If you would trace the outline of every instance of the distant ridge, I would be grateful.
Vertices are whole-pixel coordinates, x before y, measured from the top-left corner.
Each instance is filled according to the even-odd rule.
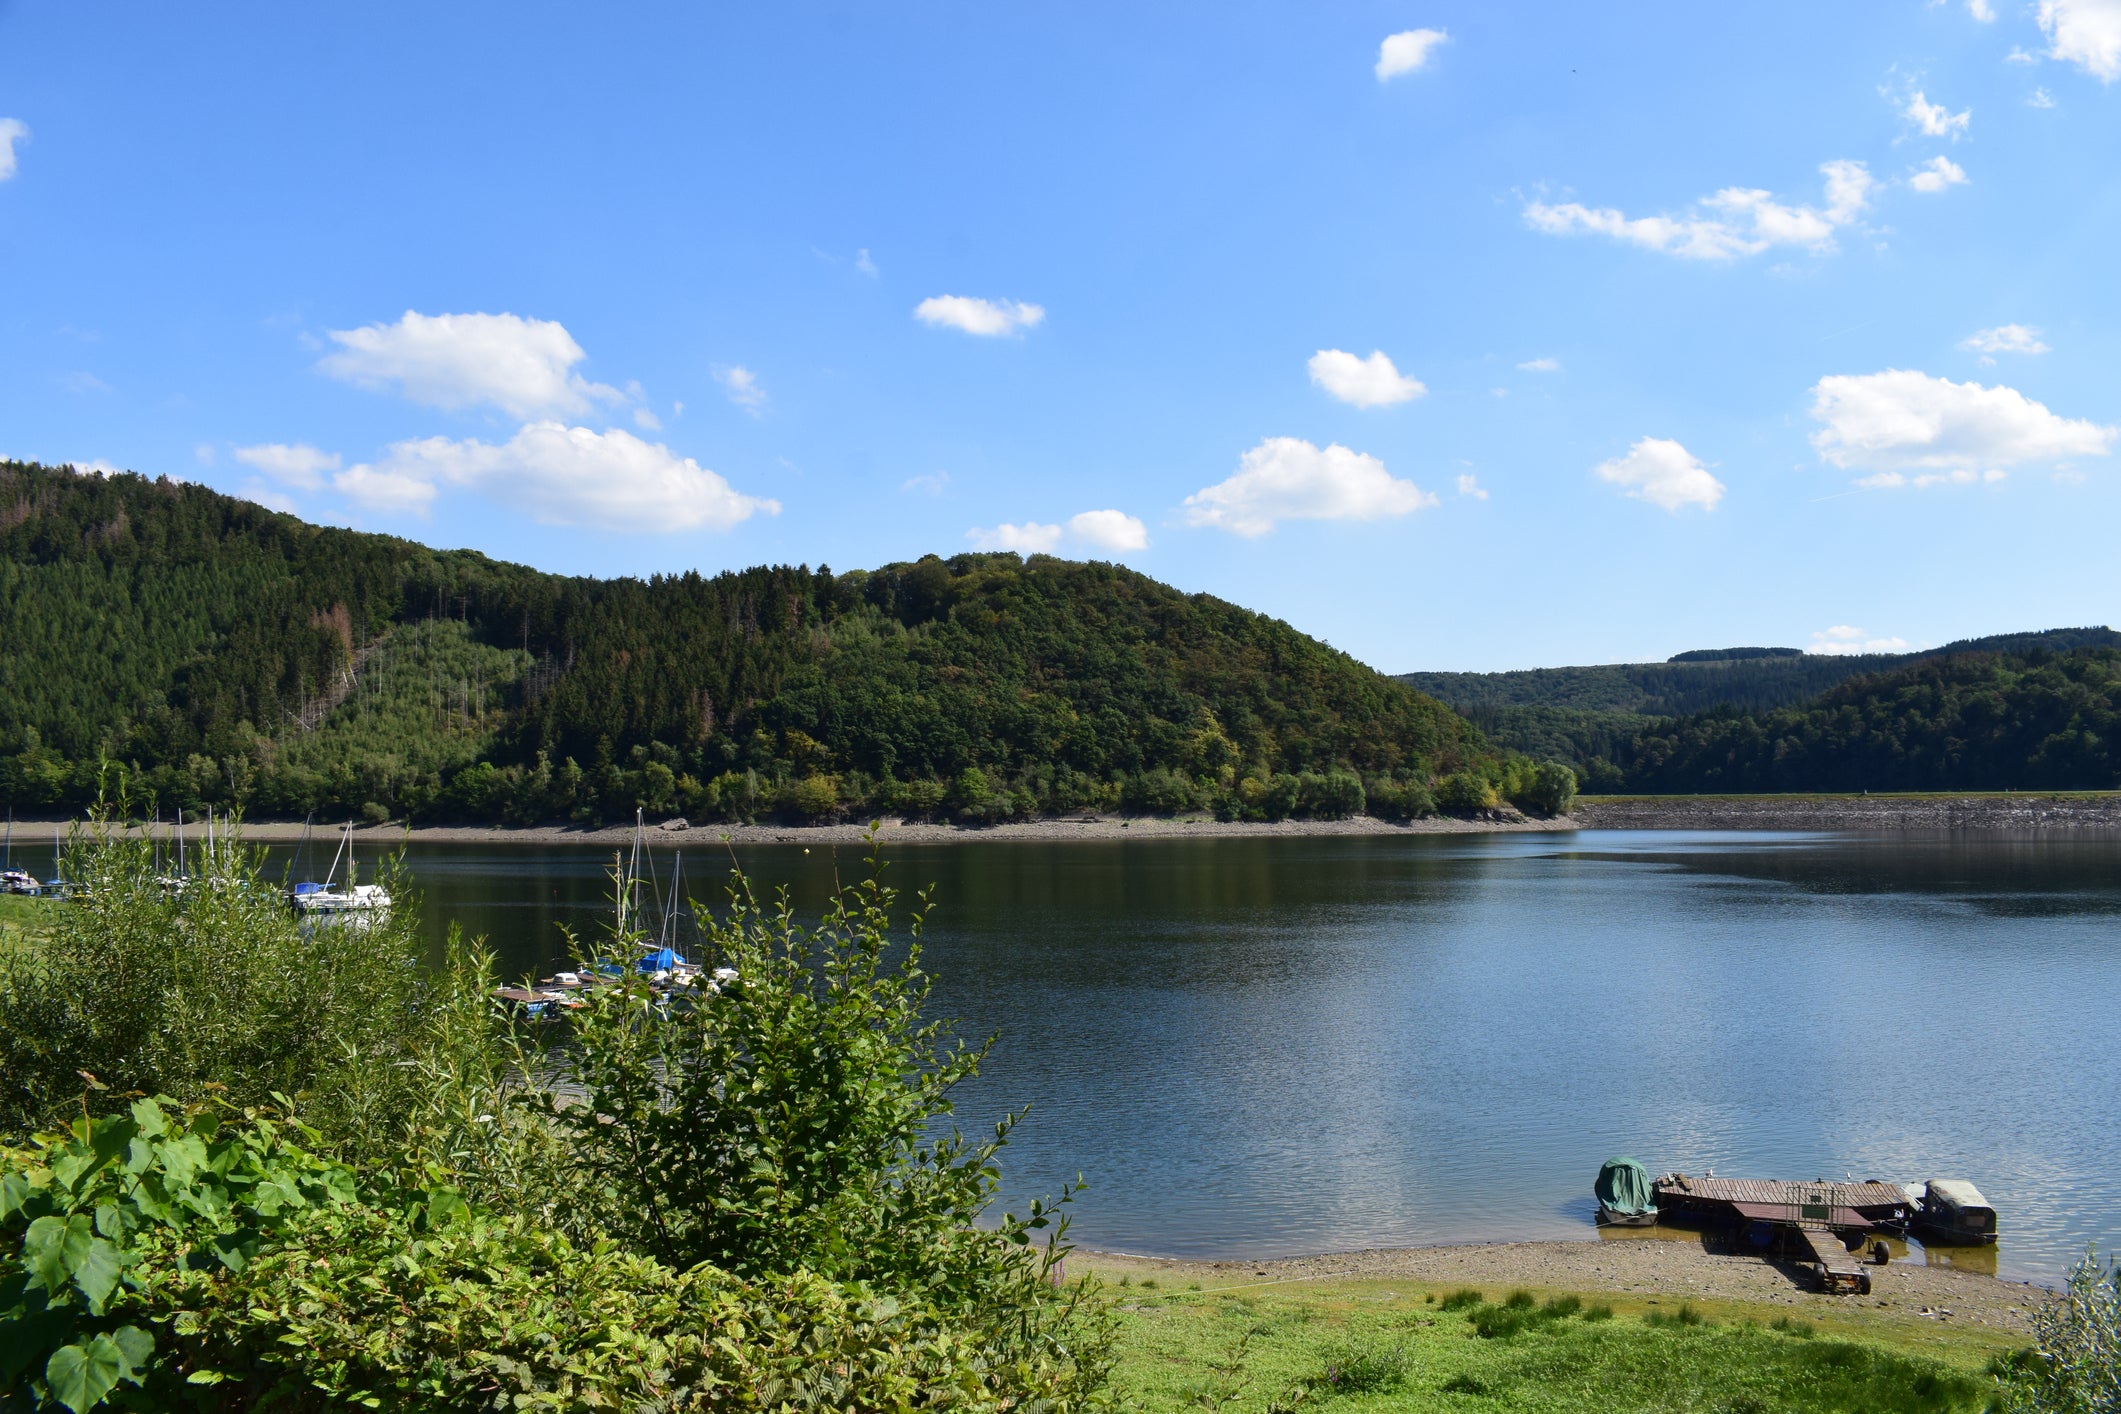
[[[1697,751],[1679,753],[1694,765],[1677,764],[1677,757],[1650,770],[1636,745],[1666,734],[1680,721],[1713,713],[1759,716],[1794,709],[1840,688],[1921,666],[1985,654],[2025,660],[2121,649],[2121,634],[2103,625],[1985,636],[1901,654],[1817,655],[1789,649],[1692,650],[1662,663],[1592,665],[1489,673],[1407,673],[1400,680],[1445,701],[1508,749],[1564,761],[1577,768],[1588,789],[1651,789],[1677,790],[1742,789]],[[1816,744],[1808,749],[1814,775],[1832,775]],[[2112,783],[2103,780],[2077,782],[2088,789]]]

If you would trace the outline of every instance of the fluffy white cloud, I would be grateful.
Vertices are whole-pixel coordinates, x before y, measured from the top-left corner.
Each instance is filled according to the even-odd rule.
[[[1813,641],[1808,650],[1811,654],[1840,656],[1875,653],[1898,653],[1908,651],[1911,646],[1905,638],[1871,636],[1863,629],[1847,625],[1836,625],[1812,634]]]
[[[1390,476],[1381,460],[1334,443],[1322,450],[1304,439],[1272,436],[1242,455],[1237,474],[1186,498],[1188,524],[1214,527],[1248,537],[1266,535],[1280,520],[1307,519],[1373,520],[1403,515],[1438,504],[1438,498],[1408,481]]]
[[[340,456],[308,445],[299,444],[265,444],[233,448],[233,454],[238,461],[253,467],[284,483],[306,489],[317,489],[323,485],[324,473],[338,470],[341,464]]]
[[[1753,255],[1779,245],[1795,245],[1822,252],[1833,250],[1835,230],[1855,220],[1866,207],[1875,182],[1863,162],[1838,160],[1822,164],[1825,204],[1821,208],[1780,204],[1765,190],[1731,187],[1700,200],[1685,216],[1628,217],[1616,208],[1590,208],[1575,202],[1552,204],[1533,200],[1524,209],[1525,220],[1535,229],[1555,236],[1588,232],[1689,259],[1728,260]]]
[[[1929,102],[1921,90],[1914,90],[1910,94],[1902,110],[1902,116],[1917,127],[1922,134],[1932,137],[1948,138],[1955,141],[1968,130],[1971,114],[1970,109],[1954,114],[1941,105]]]
[[[992,551],[1013,551],[1024,554],[1050,554],[1059,547],[1063,532],[1061,525],[1028,521],[1021,525],[1005,523],[989,529],[975,528],[967,532],[976,549]]]
[[[2107,84],[2121,77],[2121,0],[2041,0],[2037,21],[2050,40],[2049,57],[2075,64]]]
[[[858,251],[855,263],[856,269],[863,274],[874,277],[880,274],[879,268],[873,260],[867,248],[863,248]]]
[[[1382,42],[1375,68],[1376,77],[1381,83],[1399,75],[1416,71],[1426,66],[1434,50],[1448,39],[1446,31],[1424,28],[1391,34]]]
[[[601,432],[550,421],[528,424],[504,445],[436,437],[395,443],[377,465],[356,465],[334,478],[334,485],[357,502],[386,509],[423,508],[441,482],[468,488],[555,525],[586,525],[630,531],[726,530],[756,514],[778,514],[779,503],[736,493],[724,478],[660,444],[648,443],[619,428]]]
[[[768,395],[758,382],[755,374],[741,365],[715,371],[714,377],[724,388],[729,401],[756,417],[768,399]]]
[[[1645,437],[1634,443],[1626,455],[1606,461],[1594,469],[1598,478],[1623,488],[1625,495],[1648,502],[1675,514],[1690,505],[1713,511],[1726,488],[1676,440]]]
[[[1992,23],[1996,18],[1996,13],[1989,0],[1967,0],[1967,9],[1971,18],[1980,23]]]
[[[1918,192],[1939,193],[1954,185],[1966,184],[1968,179],[1963,169],[1946,157],[1940,155],[1933,158],[1909,178],[1909,185]]]
[[[449,411],[487,403],[517,418],[582,414],[595,402],[619,402],[625,397],[615,388],[589,382],[571,370],[586,354],[560,323],[502,314],[446,314],[429,317],[409,310],[399,321],[328,333],[341,348],[320,360],[318,367],[329,375],[368,388],[396,391],[415,402]]]
[[[17,155],[15,149],[18,142],[26,141],[29,136],[29,128],[18,119],[0,119],[0,182],[12,178],[17,169]]]
[[[925,298],[914,310],[915,317],[934,327],[953,328],[975,336],[996,337],[1023,332],[1042,322],[1046,310],[1036,304],[950,295]]]
[[[437,493],[434,482],[412,472],[382,468],[361,462],[334,476],[333,485],[343,495],[368,510],[426,515]]]
[[[2048,346],[2040,339],[2038,329],[2013,323],[1980,330],[1958,343],[1959,349],[1990,355],[2001,353],[2014,353],[2036,355],[2050,351]]]
[[[1484,501],[1489,499],[1489,492],[1478,484],[1477,476],[1470,474],[1459,474],[1456,479],[1456,487],[1459,495]]]
[[[950,478],[946,471],[929,474],[917,475],[902,482],[900,488],[902,492],[919,492],[938,497],[948,485]]]
[[[1924,486],[2000,479],[2006,466],[2106,454],[2118,429],[2061,417],[2009,387],[1954,382],[1915,371],[1889,370],[1869,375],[1835,375],[1822,378],[1813,388],[1812,418],[1824,425],[1810,440],[1822,459],[1837,467],[1877,473],[1861,484],[1880,487]]]
[[[2034,90],[2025,100],[2026,104],[2037,109],[2051,109],[2055,107],[2055,100],[2044,87]]]
[[[1551,357],[1541,357],[1519,362],[1516,366],[1519,371],[1546,373],[1560,371],[1561,366],[1557,360]]]
[[[1113,508],[1077,513],[1067,523],[1068,531],[1074,538],[1100,548],[1113,551],[1141,550],[1147,548],[1149,540],[1145,525],[1141,520]]]
[[[1421,397],[1428,391],[1419,380],[1401,375],[1390,358],[1381,351],[1375,351],[1366,359],[1341,350],[1320,350],[1307,362],[1311,381],[1338,400],[1363,408],[1391,405]]]

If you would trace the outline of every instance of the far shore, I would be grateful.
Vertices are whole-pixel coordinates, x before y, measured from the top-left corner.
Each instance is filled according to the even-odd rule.
[[[872,829],[884,843],[925,844],[1210,838],[1375,837],[1622,830],[1791,831],[1875,833],[1961,832],[2007,834],[2089,833],[2121,835],[2121,791],[1954,794],[1613,796],[1580,797],[1567,815],[1532,818],[1507,809],[1477,820],[1436,817],[1401,823],[1362,816],[1347,819],[1225,823],[1204,815],[1169,817],[1082,814],[977,826],[886,818],[817,825],[649,820],[648,828],[656,840],[674,845],[728,844],[860,845]],[[355,842],[373,845],[402,840],[441,844],[616,845],[632,839],[633,824],[529,826],[355,824]],[[320,819],[310,826],[291,820],[245,820],[244,837],[258,843],[293,843],[308,829],[314,838],[336,836],[344,822]],[[17,817],[13,825],[26,844],[80,817]],[[186,818],[182,835],[189,841],[204,837],[205,822]],[[165,837],[175,832],[166,820],[155,827]]]
[[[1262,1260],[1181,1260],[1078,1249],[1068,1263],[1110,1280],[1153,1281],[1161,1288],[1255,1290],[1309,1283],[1390,1282],[1439,1291],[1473,1288],[1496,1300],[1511,1289],[1609,1296],[1624,1304],[1657,1305],[1666,1300],[1776,1307],[1809,1317],[1869,1315],[1977,1328],[2011,1339],[2028,1335],[2030,1314],[2052,1295],[2044,1286],[1911,1260],[1876,1268],[1871,1296],[1825,1295],[1813,1289],[1807,1273],[1758,1256],[1721,1254],[1701,1233],[1649,1229],[1626,1237],[1468,1244],[1358,1251]]]

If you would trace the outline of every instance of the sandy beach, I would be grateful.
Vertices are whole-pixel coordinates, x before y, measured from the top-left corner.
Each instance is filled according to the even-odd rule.
[[[1154,1279],[1163,1287],[1199,1282],[1203,1289],[1257,1289],[1320,1281],[1404,1281],[1420,1289],[1480,1288],[1492,1299],[1520,1286],[1541,1293],[1604,1294],[1641,1302],[1731,1302],[1784,1307],[1805,1317],[1882,1310],[1904,1318],[1977,1326],[2021,1336],[2029,1332],[2029,1316],[2050,1294],[2045,1288],[1973,1272],[1898,1260],[1875,1271],[1871,1296],[1825,1295],[1813,1290],[1808,1273],[1755,1256],[1721,1254],[1699,1233],[1660,1232],[1658,1236],[1378,1249],[1260,1261],[1185,1261],[1081,1250],[1069,1260],[1109,1278]]]

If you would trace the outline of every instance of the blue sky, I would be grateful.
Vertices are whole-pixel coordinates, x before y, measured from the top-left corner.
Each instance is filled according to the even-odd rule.
[[[1702,645],[1929,645],[1965,635],[2117,619],[2117,424],[2121,424],[2121,0],[1865,4],[940,6],[0,6],[0,454],[185,477],[321,519],[600,576],[792,561],[849,568],[994,544],[1102,557],[1281,616],[1380,667],[1481,669],[1651,658]]]

